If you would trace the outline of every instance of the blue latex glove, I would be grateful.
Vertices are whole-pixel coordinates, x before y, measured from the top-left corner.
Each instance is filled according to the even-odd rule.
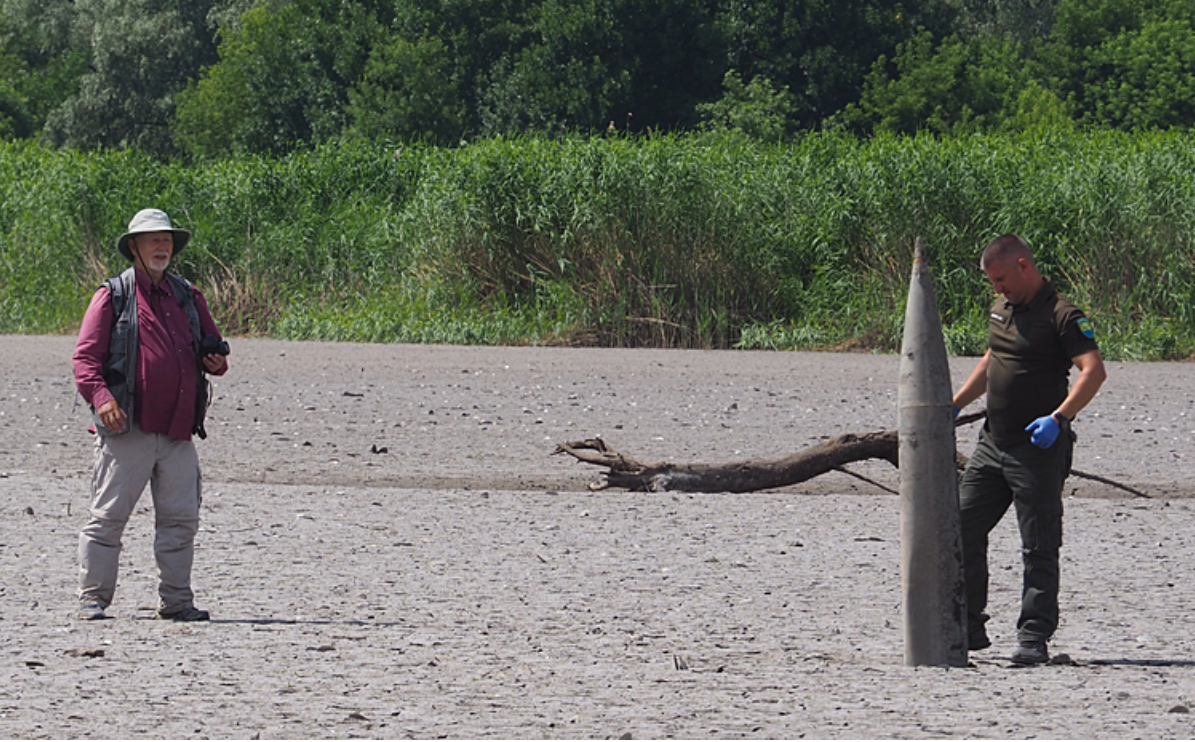
[[[1038,447],[1046,449],[1052,446],[1059,434],[1061,428],[1057,420],[1051,415],[1046,415],[1035,420],[1024,429],[1031,433],[1031,442]]]

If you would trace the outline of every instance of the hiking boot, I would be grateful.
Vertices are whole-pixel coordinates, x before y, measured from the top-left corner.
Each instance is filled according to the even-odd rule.
[[[1010,658],[1013,663],[1026,666],[1044,664],[1050,661],[1046,642],[1042,640],[1022,640]]]
[[[81,604],[76,616],[79,620],[103,620],[108,618],[105,613],[105,607],[100,603],[96,601],[88,601]]]
[[[976,651],[986,649],[991,646],[991,641],[982,627],[976,630],[972,630],[968,633],[967,644],[968,651]]]
[[[179,622],[198,622],[210,620],[210,615],[208,611],[198,609],[191,605],[174,611],[168,612],[161,610],[157,611],[157,617],[162,620],[167,620]]]

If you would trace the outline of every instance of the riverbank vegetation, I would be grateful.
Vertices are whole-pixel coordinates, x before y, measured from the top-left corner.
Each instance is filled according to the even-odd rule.
[[[976,263],[987,240],[1009,230],[1026,236],[1062,292],[1091,313],[1110,358],[1186,359],[1195,354],[1192,131],[1195,119],[1195,3],[1190,0],[702,0],[0,0],[0,332],[70,332],[99,280],[124,268],[111,243],[135,211],[154,204],[196,235],[177,268],[204,288],[224,326],[234,333],[383,342],[522,343],[721,348],[898,348],[905,285],[916,235],[929,243],[950,351],[973,354],[983,349],[990,292]]]
[[[247,157],[194,165],[166,162],[129,150],[86,154],[13,142],[0,151],[0,332],[70,332],[99,281],[125,267],[112,245],[131,213],[156,203],[196,235],[175,266],[205,289],[222,324],[233,334],[354,341],[739,348],[896,349],[914,237],[927,239],[951,353],[980,353],[986,341],[986,311],[993,297],[976,262],[983,245],[994,235],[1014,230],[1032,242],[1045,273],[1093,317],[1108,355],[1126,359],[1183,359],[1195,352],[1195,141],[1185,133],[1044,132],[1034,134],[857,138],[828,132],[770,145],[740,134],[495,138],[452,148],[336,142],[280,157]]]

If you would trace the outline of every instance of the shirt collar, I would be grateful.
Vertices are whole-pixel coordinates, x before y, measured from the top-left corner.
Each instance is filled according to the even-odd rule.
[[[160,286],[155,284],[147,273],[134,266],[136,283],[139,291],[147,295],[151,292],[165,293],[169,293],[170,289],[168,285],[168,280],[164,279]]]
[[[1043,278],[1044,282],[1042,286],[1030,302],[1024,305],[1018,306],[1014,305],[1006,299],[1004,302],[1004,308],[1009,311],[1015,312],[1038,311],[1056,296],[1056,290],[1051,281],[1047,278]]]

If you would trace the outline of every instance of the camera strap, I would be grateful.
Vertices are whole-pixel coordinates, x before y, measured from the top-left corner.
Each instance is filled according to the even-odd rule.
[[[166,276],[176,299],[187,315],[192,337],[192,349],[202,371],[202,360],[200,356],[200,346],[202,335],[199,318],[194,299],[194,289],[191,283],[181,276],[168,272]]]
[[[199,318],[194,299],[194,289],[191,283],[181,276],[168,272],[166,276],[177,301],[187,314],[192,338],[192,347],[198,368],[194,424],[192,433],[205,440],[207,435],[204,425],[207,407],[210,401],[210,383],[207,378],[200,349],[202,334]]]

